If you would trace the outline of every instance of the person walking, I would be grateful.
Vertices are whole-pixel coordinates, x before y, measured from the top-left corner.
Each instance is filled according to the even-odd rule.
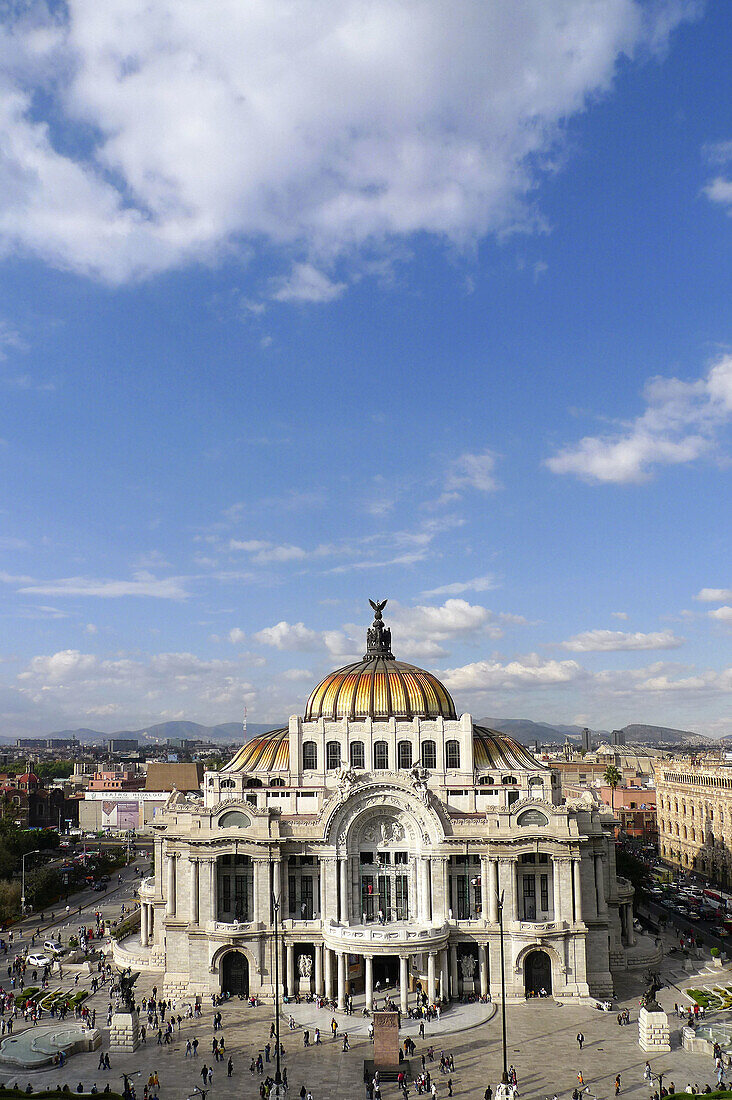
[[[584,1042],[585,1042],[585,1038],[584,1034],[580,1030],[576,1037],[577,1044],[580,1051],[582,1050]]]
[[[615,1096],[618,1096],[620,1094],[621,1084],[621,1073],[617,1073],[615,1080]]]
[[[231,1078],[233,1075],[233,1058],[229,1057],[227,1065],[227,1077]]]

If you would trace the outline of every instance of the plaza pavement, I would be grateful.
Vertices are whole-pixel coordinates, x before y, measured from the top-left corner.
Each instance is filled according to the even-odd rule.
[[[556,1093],[568,1100],[580,1069],[592,1095],[604,1100],[613,1096],[615,1074],[622,1074],[621,1096],[647,1100],[652,1091],[642,1079],[646,1057],[637,1044],[638,1001],[644,985],[641,974],[622,974],[617,983],[618,1000],[611,1014],[585,1006],[562,1006],[542,998],[507,1008],[508,1062],[517,1068],[520,1097],[541,1100]],[[213,1007],[207,998],[202,1019],[185,1021],[170,1046],[157,1046],[154,1038],[132,1055],[111,1054],[111,1072],[97,1071],[98,1053],[74,1055],[62,1070],[17,1071],[0,1067],[0,1082],[25,1086],[29,1080],[35,1090],[67,1083],[73,1091],[80,1080],[87,1091],[95,1080],[101,1090],[108,1079],[113,1089],[121,1087],[121,1073],[140,1073],[134,1080],[140,1100],[147,1077],[155,1069],[160,1077],[160,1100],[185,1100],[201,1082],[200,1068],[211,1061]],[[292,1098],[296,1099],[302,1084],[312,1091],[314,1100],[363,1098],[362,1062],[372,1054],[363,1020],[338,1015],[352,1039],[350,1052],[343,1053],[341,1039],[330,1039],[330,1010],[307,1007],[306,1027],[321,1026],[322,1046],[303,1049],[303,1026],[290,1033],[287,1023],[289,1006],[283,1006],[281,1033]],[[440,1099],[447,1097],[447,1080],[438,1073],[440,1051],[454,1055],[453,1096],[481,1100],[487,1084],[496,1085],[501,1073],[501,1039],[500,1012],[486,1023],[481,1016],[490,1006],[472,1005],[444,1013],[440,1026],[427,1025],[424,1043],[416,1035],[417,1051],[413,1064],[418,1068],[420,1056],[432,1044],[437,1058],[431,1067]],[[226,1062],[214,1063],[214,1080],[209,1100],[258,1100],[260,1077],[250,1075],[249,1065],[268,1040],[273,1009],[267,1006],[252,1008],[237,999],[220,1006],[227,1051],[234,1059],[235,1073],[231,1080],[226,1079]],[[672,1052],[651,1058],[654,1073],[662,1069],[680,1090],[688,1083],[714,1084],[712,1058],[685,1052],[679,1047],[681,1021],[672,1018]],[[732,980],[710,970],[700,976],[683,972],[673,956],[666,956],[662,974],[671,984],[658,995],[663,1006],[672,1010],[675,1002],[689,1003],[681,987]],[[86,1003],[97,1009],[97,1022],[105,1025],[108,994],[104,987]],[[139,997],[162,985],[162,974],[142,974],[136,988]],[[185,1041],[196,1036],[199,1040],[199,1059],[185,1059]],[[632,1025],[619,1028],[615,1013],[624,1007],[630,1010]],[[400,1100],[396,1084],[386,1084],[381,1091],[385,1100]],[[575,1036],[581,1029],[587,1041],[579,1053]],[[103,1050],[108,1048],[108,1031],[102,1026]],[[91,976],[84,976],[79,984],[88,988]],[[274,1076],[274,1063],[264,1068]],[[114,905],[125,899],[118,893]],[[72,988],[72,979],[61,984]]]

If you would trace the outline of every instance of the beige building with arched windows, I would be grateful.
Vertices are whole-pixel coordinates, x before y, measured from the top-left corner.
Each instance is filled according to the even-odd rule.
[[[544,989],[560,997],[605,996],[613,989],[612,971],[655,960],[654,949],[636,943],[632,919],[632,887],[616,875],[612,816],[589,795],[564,804],[551,770],[510,737],[475,724],[468,714],[458,715],[449,692],[433,674],[393,659],[390,634],[378,604],[363,659],[329,675],[312,691],[301,718],[246,743],[222,770],[205,774],[202,797],[174,793],[155,823],[155,876],[143,883],[141,933],[115,946],[117,962],[165,970],[165,990],[193,993],[226,990],[272,996],[275,906],[282,935],[281,975],[285,991],[327,993],[343,1005],[347,992],[362,993],[370,1006],[376,982],[398,989],[403,1006],[418,981],[431,999],[493,994],[500,989],[498,904],[503,897],[507,987],[513,998]]]
[[[656,766],[656,796],[660,854],[665,860],[686,870],[695,871],[727,887],[732,887],[732,766],[719,760],[678,758],[658,762]]]

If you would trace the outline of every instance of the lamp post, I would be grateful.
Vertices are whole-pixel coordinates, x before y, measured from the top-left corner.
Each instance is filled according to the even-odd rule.
[[[35,849],[21,855],[22,871],[21,904],[21,913],[24,917],[26,910],[25,879],[25,861],[27,857],[32,854],[37,854],[39,850]]]
[[[651,1080],[658,1082],[658,1093],[660,1098],[662,1092],[663,1086],[663,1077],[670,1071],[662,1071],[658,1072],[651,1072]]]
[[[275,884],[271,850],[270,846],[269,853],[271,891],[271,902],[273,914],[274,962],[274,989],[276,1069],[273,1096],[273,1100],[284,1100],[285,1092],[282,1082],[280,1058],[280,1012],[279,989],[279,967],[280,959],[279,936],[279,926],[278,919],[280,900],[275,894],[274,888]]]
[[[503,1068],[501,1083],[505,1095],[509,1087],[507,1060],[506,1015],[505,965],[503,912],[504,902],[504,891],[498,895],[498,907],[500,950],[501,992],[502,1026],[502,1046]]]

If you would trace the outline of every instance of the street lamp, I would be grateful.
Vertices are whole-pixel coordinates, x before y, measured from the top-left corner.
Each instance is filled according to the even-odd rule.
[[[650,1075],[652,1081],[656,1081],[658,1084],[658,1093],[660,1098],[662,1092],[663,1086],[663,1077],[670,1071],[666,1071],[654,1072],[652,1071]]]
[[[274,1086],[272,1093],[273,1100],[283,1100],[285,1092],[282,1082],[280,1059],[280,1012],[279,989],[279,969],[280,957],[278,913],[279,915],[280,898],[276,897],[274,888],[275,884],[271,851],[271,846],[269,852],[271,892],[271,902],[273,914],[274,960],[274,997],[275,1019],[276,1067]]]
[[[503,1068],[500,1090],[504,1097],[509,1095],[509,1084],[507,1062],[506,1014],[505,966],[503,910],[504,904],[504,892],[502,891],[498,897],[498,910],[500,945],[501,996],[502,1020],[502,1046]]]
[[[21,905],[21,912],[24,917],[26,910],[25,881],[25,861],[28,855],[36,854],[40,851],[36,849],[23,854],[21,857],[22,869]]]

